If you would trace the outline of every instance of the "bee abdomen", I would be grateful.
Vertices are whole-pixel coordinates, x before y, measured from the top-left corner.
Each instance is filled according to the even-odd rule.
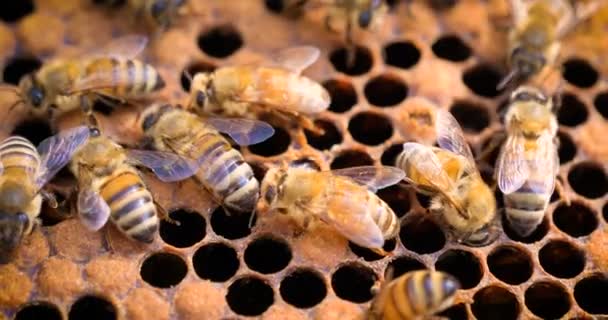
[[[369,191],[368,200],[368,208],[370,208],[370,212],[374,221],[380,229],[385,239],[389,239],[397,235],[399,230],[399,226],[398,219],[392,209],[383,201],[374,194]]]
[[[35,173],[40,163],[40,158],[36,149],[32,143],[23,137],[17,136],[12,136],[3,141],[0,147],[0,160],[4,168],[4,170],[19,169],[23,170],[31,174]]]
[[[550,194],[542,192],[538,192],[526,187],[527,183],[522,188],[510,194],[504,196],[505,209],[507,216],[507,218],[515,231],[522,236],[526,236],[532,233],[543,220],[550,198]]]
[[[107,91],[109,95],[119,97],[125,97],[140,96],[160,89],[165,86],[165,82],[154,67],[141,61],[134,59],[126,59],[122,60],[113,58],[104,58],[95,60],[88,65],[86,70],[86,74],[103,73],[110,73],[112,78],[111,82],[115,85],[109,88],[100,91],[102,92]]]

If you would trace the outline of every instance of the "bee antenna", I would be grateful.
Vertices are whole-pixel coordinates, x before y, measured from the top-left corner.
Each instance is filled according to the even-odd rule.
[[[518,68],[514,68],[502,79],[496,87],[497,90],[502,90],[518,76],[519,74],[520,73]]]

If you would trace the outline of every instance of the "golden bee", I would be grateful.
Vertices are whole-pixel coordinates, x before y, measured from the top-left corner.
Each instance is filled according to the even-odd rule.
[[[259,196],[259,183],[253,174],[252,168],[245,161],[240,152],[233,148],[228,140],[222,136],[220,132],[227,134],[239,145],[248,145],[261,142],[273,135],[274,129],[264,122],[252,120],[231,118],[218,118],[214,117],[202,118],[183,109],[169,105],[154,105],[145,110],[141,118],[141,125],[146,137],[155,149],[160,151],[173,153],[179,156],[194,160],[199,164],[194,178],[210,192],[218,203],[222,204],[228,211],[245,212],[253,212]]]
[[[437,110],[435,118],[438,147],[431,147],[412,142],[405,143],[403,152],[397,157],[396,164],[405,171],[406,181],[414,186],[419,192],[432,196],[431,211],[441,212],[444,219],[451,228],[458,241],[474,246],[483,246],[494,240],[498,234],[494,222],[496,214],[496,201],[493,193],[486,183],[482,180],[469,147],[465,140],[463,133],[456,119],[447,111]]]
[[[340,233],[355,244],[383,253],[382,247],[386,239],[394,238],[399,233],[399,221],[392,209],[374,193],[378,189],[392,185],[400,181],[404,176],[402,170],[392,167],[384,167],[362,166],[336,170],[319,172],[305,167],[271,168],[266,174],[261,187],[262,202],[260,206],[268,212],[277,212],[288,214],[301,227],[305,229],[314,219],[318,219],[332,226]]]
[[[195,163],[172,154],[143,150],[127,150],[103,135],[96,128],[92,128],[90,140],[75,153],[70,165],[70,169],[77,178],[78,182],[77,208],[79,217],[85,226],[92,230],[100,230],[109,219],[127,236],[140,242],[149,243],[153,241],[159,227],[159,220],[157,214],[157,207],[151,194],[134,165],[143,165],[153,170],[162,181],[169,182],[178,181],[187,178],[195,173],[198,168]]]
[[[127,0],[127,5],[134,15],[137,20],[142,20],[145,25],[153,29],[165,30],[172,24],[173,24],[179,15],[181,9],[186,4],[187,0]],[[103,0],[101,2],[109,6],[115,6],[119,4],[121,0]]]
[[[269,111],[273,113],[298,119],[302,125],[314,130],[315,126],[305,115],[313,115],[328,109],[330,102],[329,93],[318,83],[304,76],[300,75],[301,71],[316,61],[320,53],[316,47],[303,46],[285,49],[276,54],[268,66],[261,66],[247,65],[222,67],[211,73],[198,73],[193,77],[191,86],[189,107],[202,113],[218,113],[228,116],[247,116],[254,111]]]
[[[2,87],[6,90],[12,90],[16,92],[18,98],[13,107],[20,104],[28,106],[35,115],[40,116],[56,115],[80,108],[88,115],[92,114],[93,101],[97,98],[114,100],[123,102],[129,99],[145,96],[164,87],[165,83],[155,67],[133,58],[143,50],[147,42],[147,37],[132,35],[118,38],[104,47],[76,58],[57,58],[46,63],[38,71],[22,78],[18,87]]]
[[[24,237],[31,233],[37,221],[43,199],[47,199],[53,206],[57,205],[53,196],[42,189],[49,180],[53,178],[60,169],[66,165],[75,151],[88,139],[89,131],[86,127],[77,127],[50,137],[41,142],[37,149],[25,138],[18,136],[13,136],[6,139],[0,144],[0,263],[7,263]]]
[[[540,73],[544,67],[555,63],[560,51],[561,39],[565,36],[579,23],[595,12],[600,6],[600,1],[539,0],[528,1],[520,0],[510,0],[513,19],[513,26],[510,32],[508,42],[508,64],[511,72],[498,84],[498,89],[502,89],[512,81],[519,82],[524,81]]]
[[[368,314],[368,320],[399,320],[426,319],[452,305],[456,291],[460,289],[460,285],[459,281],[450,275],[443,272],[426,270],[411,271],[395,279],[386,279],[372,305]]]

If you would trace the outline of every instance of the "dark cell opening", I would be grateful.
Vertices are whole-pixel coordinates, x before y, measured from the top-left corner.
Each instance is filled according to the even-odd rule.
[[[349,81],[345,80],[339,80],[333,79],[324,82],[323,85],[330,95],[331,101],[329,108],[330,111],[337,113],[342,113],[350,110],[353,106],[357,104],[358,99],[357,94],[354,87]]]
[[[584,60],[575,58],[566,61],[563,65],[563,78],[570,83],[578,87],[583,88],[587,88],[591,87],[596,83],[599,78],[599,74],[591,64]]]
[[[583,271],[585,264],[585,256],[583,251],[577,248],[572,244],[566,241],[560,240],[555,240],[546,244],[539,252],[539,261],[544,270],[555,277],[562,278],[573,278]]]
[[[53,134],[51,128],[47,122],[41,119],[32,119],[30,120],[26,120],[18,124],[15,128],[11,134],[21,136],[27,139],[31,142],[36,146],[45,139],[49,137]]]
[[[281,297],[288,303],[298,308],[309,308],[315,306],[323,300],[327,294],[327,290],[324,279],[317,271],[306,269],[297,269],[289,274],[281,281],[280,288]]]
[[[15,22],[26,16],[30,14],[35,10],[34,1],[30,0],[20,0],[18,1],[1,1],[0,8],[0,20],[9,23]]]
[[[362,247],[356,244],[349,241],[349,246],[352,252],[356,255],[363,258],[366,261],[374,261],[382,259],[386,257],[386,256],[375,252],[368,248]],[[385,241],[383,246],[383,250],[387,252],[393,251],[396,247],[396,239],[389,239]]]
[[[504,76],[494,68],[488,65],[482,64],[483,65],[478,65],[465,71],[463,75],[463,81],[466,86],[477,95],[490,98],[500,95],[502,91],[498,91],[496,87]]]
[[[145,259],[141,266],[140,273],[141,276],[144,281],[155,287],[162,288],[168,288],[177,285],[183,280],[187,273],[188,269],[185,261],[179,256],[170,253],[160,252],[151,255]]]
[[[471,56],[472,52],[471,48],[465,43],[457,36],[453,35],[446,35],[436,40],[432,46],[432,50],[435,55],[440,58],[451,61],[455,62],[459,62],[467,60]]]
[[[566,93],[562,97],[561,107],[559,106],[557,114],[558,122],[563,125],[570,127],[574,127],[579,125],[583,123],[587,120],[588,116],[588,112],[586,107],[584,103],[575,95]]]
[[[403,146],[402,142],[397,144],[392,145],[386,149],[382,155],[380,160],[383,165],[391,166],[395,166],[395,161],[396,159],[403,150]]]
[[[420,50],[412,42],[408,41],[400,41],[391,43],[384,47],[384,55],[385,63],[389,65],[404,69],[408,69],[412,67],[417,64],[420,59],[421,55]]]
[[[574,297],[578,305],[584,310],[592,314],[608,314],[608,305],[606,302],[606,297],[604,293],[608,291],[608,278],[604,275],[600,274],[596,274],[585,278],[576,284],[574,290]]]
[[[300,158],[302,159],[297,159],[292,161],[289,163],[289,167],[306,168],[311,169],[316,171],[320,171],[322,169],[321,168],[317,162],[311,159],[307,158]]]
[[[107,98],[102,99],[96,99],[93,103],[93,111],[108,116],[114,111],[116,107],[120,105],[120,102],[113,100],[115,99]]]
[[[292,258],[292,253],[288,244],[285,240],[272,236],[263,236],[251,242],[245,250],[244,255],[245,262],[250,269],[265,274],[275,273],[286,268]]]
[[[426,267],[423,263],[416,259],[412,257],[406,256],[401,256],[391,261],[388,265],[385,271],[385,277],[389,271],[392,272],[392,277],[396,278],[406,273],[411,271],[422,270],[426,269]]]
[[[373,159],[366,153],[360,151],[352,150],[344,151],[334,159],[331,163],[330,167],[332,170],[353,167],[360,166],[373,165]]]
[[[571,137],[565,132],[560,131],[558,132],[559,144],[558,154],[559,156],[560,164],[566,163],[572,160],[576,155],[577,151],[576,146]]]
[[[3,81],[10,84],[17,85],[23,76],[31,73],[37,70],[41,67],[42,63],[39,59],[32,57],[16,57],[9,60],[5,66],[3,72]],[[7,1],[10,3],[11,1]]]
[[[464,101],[457,101],[451,106],[450,111],[464,130],[470,132],[475,133],[479,133],[484,129],[489,126],[490,120],[490,116],[487,109],[483,106],[468,102]]]
[[[193,266],[196,273],[200,278],[216,282],[225,282],[235,275],[239,267],[239,262],[236,250],[230,246],[223,243],[210,243],[202,246],[195,252],[192,258]]]
[[[445,245],[446,239],[444,234],[439,226],[432,220],[422,215],[407,215],[401,227],[400,234],[400,239],[406,248],[414,252],[421,254],[426,254],[438,251]]]
[[[392,75],[381,75],[370,79],[365,85],[364,90],[365,95],[370,104],[381,107],[388,107],[397,105],[403,101],[407,97],[408,91],[407,85],[400,79]]]
[[[520,312],[520,306],[515,295],[503,287],[495,286],[490,286],[476,292],[473,298],[474,301],[471,307],[474,316],[479,320],[506,320],[517,319]]]
[[[606,119],[608,119],[608,92],[604,92],[597,95],[594,100],[594,105],[599,113]]]
[[[258,155],[266,157],[276,156],[281,154],[287,150],[291,141],[289,134],[282,128],[278,127],[274,127],[275,132],[273,136],[262,142],[248,147],[251,152]]]
[[[537,316],[546,319],[559,319],[569,311],[571,304],[568,293],[562,285],[551,281],[536,282],[528,288],[525,293],[525,303],[529,310]]]
[[[38,217],[40,219],[42,226],[53,226],[67,219],[72,218],[69,214],[71,209],[70,206],[71,206],[70,201],[65,201],[66,199],[64,195],[58,192],[52,192],[58,204],[58,208],[53,208],[49,205],[48,201],[43,201],[40,213]],[[57,181],[57,176],[52,181]]]
[[[217,69],[215,65],[210,63],[200,61],[202,62],[197,62],[190,65],[181,72],[180,77],[180,83],[185,92],[189,92],[191,87],[191,78],[195,76],[198,73],[210,73]]]
[[[371,52],[366,47],[356,46],[354,54],[354,58],[352,64],[347,64],[348,53],[346,48],[340,48],[333,51],[330,55],[330,60],[332,64],[336,70],[345,74],[353,76],[358,76],[367,73],[372,67],[373,61]]]
[[[309,144],[316,149],[321,150],[326,150],[330,149],[333,145],[338,144],[342,142],[342,136],[340,132],[332,122],[325,120],[319,120],[314,121],[315,125],[323,130],[325,132],[321,135],[318,135],[308,130],[304,131],[306,137]]]
[[[442,312],[438,313],[439,317],[444,317],[450,320],[467,320],[468,318],[467,310],[466,309],[466,305],[462,303],[455,305],[448,308]]]
[[[356,303],[363,303],[371,300],[372,296],[371,288],[377,280],[377,276],[372,269],[358,263],[350,263],[341,266],[336,270],[332,276],[331,283],[334,291],[339,298]]]
[[[450,9],[457,3],[457,0],[430,0],[429,2],[430,6],[436,10],[442,11]]]
[[[53,304],[46,302],[32,302],[21,308],[16,314],[14,320],[62,320],[63,318],[60,310]]]
[[[583,204],[574,202],[569,207],[565,204],[560,205],[553,211],[553,220],[555,225],[561,230],[573,237],[579,237],[588,235],[596,229],[598,225],[598,221],[593,210]]]
[[[254,163],[250,163],[250,165],[253,171],[254,175],[254,176],[258,181],[262,181],[268,169],[262,164]]]
[[[429,208],[432,199],[430,196],[417,192],[416,193],[416,198],[419,205],[423,208]]]
[[[230,285],[226,297],[227,303],[234,312],[240,315],[249,316],[258,316],[265,312],[274,302],[274,293],[272,287],[265,281],[259,278],[250,276],[236,280]]]
[[[388,204],[398,217],[403,217],[410,209],[409,193],[408,188],[401,184],[397,184],[383,189],[378,190],[377,195]]]
[[[525,237],[522,237],[518,234],[515,231],[510,225],[505,215],[503,215],[502,220],[503,229],[508,237],[513,240],[523,243],[529,244],[534,243],[543,239],[547,235],[549,228],[549,222],[546,216],[543,220],[531,234]]]
[[[456,277],[460,282],[462,289],[471,289],[478,285],[483,275],[483,271],[480,263],[477,257],[472,253],[468,251],[452,249],[445,252],[440,256],[435,264],[435,269],[439,271],[443,271]]]
[[[107,300],[97,296],[87,295],[78,299],[71,307],[68,316],[68,320],[112,320],[117,319],[117,312],[113,304]]]
[[[603,216],[605,221],[608,223],[608,202],[606,202],[603,207],[602,212],[603,210]]]
[[[244,42],[240,33],[233,25],[223,25],[214,27],[202,33],[198,38],[198,46],[207,55],[218,58],[226,58],[243,46]]]
[[[528,280],[531,276],[533,271],[533,267],[530,255],[523,249],[513,246],[500,246],[492,251],[487,257],[487,261],[490,272],[499,279],[507,284],[516,285],[520,284]]]
[[[275,13],[280,13],[283,11],[284,5],[284,0],[264,0],[265,5],[268,10]]]
[[[206,234],[206,222],[204,218],[201,214],[183,209],[179,209],[170,213],[169,216],[173,221],[161,220],[159,232],[161,239],[168,244],[178,248],[184,248],[192,246],[202,240]]]
[[[602,197],[608,190],[608,178],[601,166],[591,162],[583,162],[575,165],[571,168],[568,174],[568,181],[570,185],[575,192],[587,198],[594,199]]]
[[[126,4],[126,0],[92,0],[93,4],[97,5],[108,6],[112,8],[118,8]]]
[[[361,112],[352,117],[349,123],[348,129],[354,139],[363,144],[375,146],[380,144],[390,138],[394,132],[390,120],[381,114],[369,112]]]
[[[212,214],[210,223],[212,228],[215,233],[227,239],[232,240],[243,238],[249,235],[251,231],[249,227],[249,223],[252,213],[242,214],[235,213],[228,215],[222,207],[217,207]],[[256,218],[253,219],[252,228],[255,224]]]

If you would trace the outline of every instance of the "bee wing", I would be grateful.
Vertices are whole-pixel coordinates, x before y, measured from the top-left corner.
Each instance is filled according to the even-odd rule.
[[[159,179],[164,182],[173,182],[187,179],[196,173],[200,167],[201,162],[193,159],[182,157],[172,153],[156,151],[130,149],[126,151],[129,159],[152,170]]]
[[[86,228],[93,231],[97,231],[103,227],[107,221],[110,215],[110,208],[106,202],[99,193],[89,188],[84,188],[79,191],[77,203],[78,215],[81,221]]]
[[[534,179],[537,184],[530,186],[536,191],[544,193],[552,193],[555,186],[555,178],[559,169],[559,158],[557,148],[553,141],[553,138],[549,132],[540,136],[537,144],[537,148],[533,151],[534,155],[530,158],[532,159],[529,164],[529,171],[534,175],[543,178],[541,179]],[[528,181],[529,185],[532,181]]]
[[[41,161],[38,173],[37,172],[36,184],[39,189],[46,184],[56,173],[68,163],[74,153],[81,146],[88,140],[90,130],[85,126],[79,126],[59,133],[46,139],[40,143],[37,149],[41,157]]]
[[[405,180],[416,187],[429,188],[436,192],[445,194],[447,191],[452,190],[453,186],[452,181],[445,171],[444,171],[440,161],[434,152],[428,147],[417,143],[409,142],[403,144],[403,154],[411,154],[413,158],[408,163],[414,168],[416,172],[423,179],[417,179],[425,181],[415,181],[406,175]]]
[[[84,54],[85,58],[109,57],[119,59],[130,59],[134,58],[145,49],[149,39],[143,35],[132,34],[119,37],[111,41],[105,45],[99,48],[96,48]]]
[[[317,60],[320,54],[320,50],[316,47],[312,46],[298,46],[284,49],[275,54],[271,59],[274,65],[278,66],[298,74],[311,65]]]
[[[513,21],[515,26],[519,25],[526,19],[528,15],[528,11],[527,7],[528,7],[524,2],[523,0],[510,0],[511,12],[513,16]]]
[[[526,159],[524,146],[525,140],[523,136],[519,135],[509,136],[502,148],[496,163],[498,186],[501,191],[505,194],[509,194],[519,189],[525,182],[529,176],[530,172]]]
[[[436,121],[437,143],[441,148],[463,156],[472,163],[475,162],[470,148],[465,139],[461,128],[456,119],[448,111],[440,110],[436,110]]]
[[[274,134],[274,128],[265,122],[254,120],[235,118],[225,118],[211,117],[206,119],[206,122],[219,131],[227,134],[238,144],[243,146],[256,144],[266,140]]]
[[[405,177],[405,173],[399,168],[388,166],[377,167],[373,166],[361,166],[357,167],[354,167],[330,171],[335,175],[344,176],[349,178],[360,184],[368,187],[371,191],[375,192],[376,190],[384,188],[397,183]]]

